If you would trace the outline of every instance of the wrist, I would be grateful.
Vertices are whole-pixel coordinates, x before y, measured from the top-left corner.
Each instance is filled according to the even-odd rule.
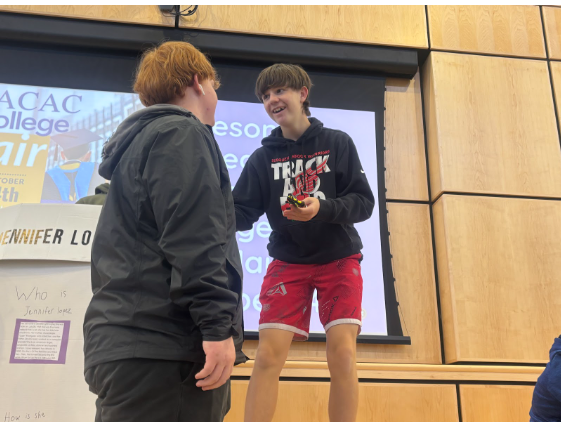
[[[329,221],[331,220],[332,208],[331,202],[329,200],[319,199],[318,198],[319,206],[318,212],[315,217],[316,218],[323,221]]]

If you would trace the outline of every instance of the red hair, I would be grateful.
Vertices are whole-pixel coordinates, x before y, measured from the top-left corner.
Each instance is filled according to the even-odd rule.
[[[135,81],[133,89],[139,96],[141,102],[146,107],[156,104],[168,103],[179,97],[183,97],[185,88],[193,84],[194,75],[198,75],[199,82],[209,79],[214,81],[216,89],[219,85],[218,78],[216,72],[205,55],[189,43],[178,41],[169,41],[162,44],[145,52],[137,69]]]

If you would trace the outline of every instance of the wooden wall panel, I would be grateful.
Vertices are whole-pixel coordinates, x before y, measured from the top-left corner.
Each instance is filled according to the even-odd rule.
[[[441,363],[440,340],[438,320],[429,210],[428,205],[388,203],[388,223],[391,236],[391,248],[393,256],[393,269],[403,318],[402,323],[405,334],[411,336],[412,346],[358,344],[357,358],[359,362],[428,363]],[[325,361],[325,344],[312,342],[294,342],[289,353],[288,360],[302,360]],[[253,359],[258,342],[246,341],[244,348],[245,353]]]
[[[420,76],[418,73],[412,80],[402,79],[386,79],[386,90],[385,140],[386,150],[385,154],[387,198],[392,199],[428,201],[428,193],[423,122],[421,92],[421,83]]]
[[[429,165],[431,181],[431,192],[434,200],[442,191],[502,194],[548,197],[561,197],[561,152],[547,65],[546,61],[501,58],[449,53],[432,52],[423,70],[426,121],[428,133]]]
[[[548,352],[561,327],[561,271],[561,201],[446,195],[442,195],[433,208],[443,330],[446,362],[489,362],[544,363],[548,361]]]
[[[357,363],[358,378],[365,380],[399,380],[411,382],[439,381],[466,382],[476,381],[485,383],[496,382],[526,382],[535,383],[544,370],[545,366],[499,365],[474,365],[464,364],[460,365],[424,364],[407,364],[399,363],[395,364],[381,363]],[[321,378],[331,378],[327,362],[301,361],[287,361],[281,372],[281,378],[294,378],[299,377],[308,379]],[[251,377],[255,362],[250,360],[234,368],[232,376]]]
[[[361,383],[359,393],[359,409],[357,421],[373,421],[396,422],[408,421],[423,422],[458,422],[458,416],[456,390],[454,385],[379,384]],[[324,382],[281,382],[276,413],[273,422],[297,421],[314,422],[328,421],[328,410],[329,384]],[[243,422],[244,406],[247,389],[248,381],[232,381],[232,407],[224,422]]]
[[[420,5],[410,6],[277,6],[220,6],[202,5],[194,16],[181,18],[180,27],[225,31],[337,41],[349,41],[363,43],[424,48],[428,48],[426,22],[424,6]]]
[[[546,35],[549,58],[552,59],[561,60],[561,8],[557,7],[546,7],[542,7],[543,13],[544,24]]]
[[[434,52],[428,58],[425,63],[422,70],[422,87],[424,95],[424,107],[426,130],[427,151],[428,155],[430,184],[431,188],[432,198],[436,198],[443,189],[441,169],[442,167],[441,158],[441,154],[439,150],[439,127],[437,123],[437,113],[435,83],[433,76],[433,58]]]
[[[554,91],[554,95],[556,106],[558,121],[560,121],[561,99],[561,62],[552,61],[550,64],[550,69],[553,83]]]
[[[467,6],[457,6],[432,5],[428,7],[431,48],[436,49],[492,54],[542,58],[546,57],[540,11],[538,6]]]
[[[0,11],[35,14],[71,18],[111,21],[125,23],[154,25],[171,27],[175,26],[175,17],[167,17],[162,14],[157,6],[153,5],[135,5],[133,6],[123,5],[46,5],[0,5]]]
[[[462,417],[463,422],[528,422],[529,418],[529,414],[534,386],[509,386],[461,385],[460,390]]]

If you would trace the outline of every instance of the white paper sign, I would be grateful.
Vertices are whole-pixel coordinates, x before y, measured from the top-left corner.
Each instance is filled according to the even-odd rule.
[[[0,260],[56,260],[89,262],[91,255],[91,246],[102,207],[89,205],[30,204],[23,204],[0,209]]]

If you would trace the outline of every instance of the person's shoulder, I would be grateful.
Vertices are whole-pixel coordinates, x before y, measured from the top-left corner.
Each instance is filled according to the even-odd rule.
[[[251,154],[247,162],[254,166],[256,166],[266,161],[268,157],[264,146],[260,146],[255,150]]]
[[[324,127],[320,135],[320,142],[324,141],[323,142],[326,148],[330,148],[330,150],[340,151],[344,149],[348,148],[349,144],[353,144],[352,138],[345,132],[340,130],[328,128]]]
[[[557,375],[560,379],[561,381],[561,353],[556,353],[551,360],[548,365],[550,369],[557,373]]]
[[[347,142],[352,141],[351,137],[345,132],[341,130],[334,129],[323,127],[320,136],[328,140],[338,141],[342,141]]]
[[[156,121],[152,123],[152,127],[148,129],[148,138],[154,142],[159,141],[167,142],[174,139],[178,140],[188,138],[190,146],[199,143],[209,145],[213,145],[213,140],[211,132],[208,128],[197,119],[193,117],[178,115],[168,115],[160,118]]]
[[[173,131],[179,129],[198,129],[202,131],[206,129],[206,127],[194,117],[190,116],[174,114],[170,114],[159,118],[155,120],[150,124],[152,125],[151,129],[158,132],[168,132]]]

